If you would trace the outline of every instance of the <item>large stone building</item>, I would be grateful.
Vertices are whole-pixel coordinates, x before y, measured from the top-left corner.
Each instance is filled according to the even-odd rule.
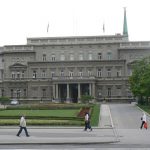
[[[27,38],[27,44],[23,45],[8,45],[0,48],[0,96],[7,96],[12,98],[16,97],[27,100],[32,99],[41,100],[39,99],[50,100],[54,99],[57,101],[67,101],[78,102],[82,95],[91,95],[98,100],[105,98],[110,100],[117,99],[126,99],[132,95],[129,90],[128,79],[132,72],[131,63],[136,60],[150,55],[150,42],[143,41],[141,42],[133,42],[128,40],[128,33],[126,19],[126,13],[125,11],[124,20],[124,25],[123,34],[118,34],[110,36],[85,36],[67,37],[33,38]]]

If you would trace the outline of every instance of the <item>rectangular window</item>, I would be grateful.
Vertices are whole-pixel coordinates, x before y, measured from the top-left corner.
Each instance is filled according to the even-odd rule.
[[[24,78],[24,71],[22,71],[22,73],[21,77]]]
[[[18,70],[17,75],[17,79],[20,79],[20,72]]]
[[[70,54],[70,60],[74,60],[74,55],[72,54]]]
[[[121,75],[121,70],[119,70],[121,69],[117,70],[117,77],[120,77]]]
[[[52,54],[52,61],[55,61],[55,54]]]
[[[92,71],[90,70],[88,70],[88,76],[92,76]]]
[[[111,69],[107,69],[107,77],[111,77]]]
[[[51,77],[54,77],[55,76],[55,72],[51,72]]]
[[[65,55],[63,54],[61,54],[60,59],[62,61],[66,60],[65,59]]]
[[[34,69],[33,73],[33,77],[31,78],[36,79],[37,75],[37,73]]]
[[[121,96],[121,88],[119,87],[117,87],[117,96]]]
[[[11,77],[12,75],[12,79],[15,79],[15,72],[12,72]]]
[[[23,96],[26,97],[27,97],[27,90],[25,88],[23,91]]]
[[[79,60],[83,60],[83,54],[79,54]]]
[[[42,97],[45,98],[46,96],[46,89],[42,89]]]
[[[71,78],[74,74],[73,71],[69,71],[69,75]]]
[[[108,97],[111,97],[111,88],[108,88],[107,95],[108,93]]]
[[[113,53],[109,52],[107,54],[107,59],[110,60],[112,59],[112,54]]]
[[[102,53],[98,53],[98,60],[101,60],[102,58]]]
[[[4,89],[2,89],[1,91],[1,95],[3,98],[4,94]]]
[[[100,69],[98,69],[97,74],[98,77],[102,77],[102,70]]]
[[[43,54],[42,60],[45,61],[46,61],[46,54]]]
[[[79,71],[79,76],[82,77],[83,76],[83,72],[81,71]]]
[[[14,93],[13,89],[11,89],[11,98],[13,98],[13,93]]]
[[[64,76],[64,71],[62,69],[60,72],[60,76]]]
[[[45,70],[42,70],[42,78],[45,78],[46,77],[46,73]]]
[[[89,53],[89,60],[92,60],[92,55],[93,54]]]

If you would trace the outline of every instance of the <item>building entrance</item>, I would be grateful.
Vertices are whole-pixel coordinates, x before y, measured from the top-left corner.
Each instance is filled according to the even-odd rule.
[[[79,99],[80,99],[82,95],[91,95],[91,89],[90,84],[86,84],[82,83],[83,84],[58,84],[58,90],[56,87],[56,93],[59,93],[57,94],[59,95],[56,94],[56,99],[59,99],[60,102],[69,101],[75,103],[77,103]]]

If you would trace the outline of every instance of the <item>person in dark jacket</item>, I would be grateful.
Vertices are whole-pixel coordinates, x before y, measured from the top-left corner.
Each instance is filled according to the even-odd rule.
[[[85,118],[85,127],[84,131],[87,131],[87,129],[91,129],[89,130],[92,131],[92,128],[90,124],[90,117],[88,112],[86,112],[85,115],[84,120]]]

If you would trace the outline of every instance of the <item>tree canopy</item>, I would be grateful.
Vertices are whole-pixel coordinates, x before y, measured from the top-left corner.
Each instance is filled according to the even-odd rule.
[[[137,97],[142,97],[140,98],[145,97],[148,101],[148,97],[150,97],[150,57],[146,57],[148,58],[145,58],[141,60],[135,62],[133,66],[133,69],[132,76],[129,77],[130,90],[132,91],[133,95]]]

